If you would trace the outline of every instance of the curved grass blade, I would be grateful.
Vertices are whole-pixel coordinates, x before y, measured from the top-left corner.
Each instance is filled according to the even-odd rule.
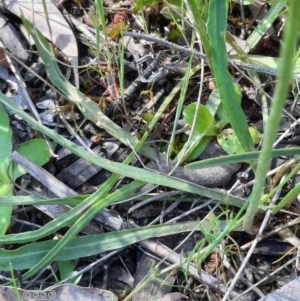
[[[268,12],[262,22],[256,26],[254,30],[249,37],[248,36],[247,42],[250,48],[251,49],[255,47],[256,45],[265,34],[268,29],[272,24],[278,16],[281,11],[285,8],[286,4],[285,2],[279,2],[273,4],[268,11]]]
[[[260,154],[261,154],[261,151],[252,151],[254,152],[250,152],[241,154],[224,156],[200,161],[184,165],[186,169],[191,170],[223,165],[234,163],[243,162],[249,162],[249,161],[258,159]],[[298,147],[296,148],[288,148],[272,150],[271,156],[274,158],[277,157],[283,156],[287,156],[300,155],[300,148]]]
[[[289,204],[299,195],[300,191],[300,183],[298,183],[294,188],[287,193],[275,207],[272,212],[273,215],[277,214],[280,210],[288,204]]]
[[[120,174],[133,179],[140,180],[145,182],[169,187],[184,191],[193,193],[217,200],[227,204],[240,207],[243,202],[238,198],[218,192],[217,190],[207,188],[180,179],[165,175],[155,171],[125,165],[121,163],[116,163],[88,152],[83,148],[57,134],[56,131],[49,129],[39,123],[11,102],[9,98],[0,93],[0,102],[22,117],[31,125],[36,129],[40,131],[64,147],[68,149],[73,153],[93,164],[101,167],[114,173]]]
[[[192,13],[194,17],[195,25],[199,33],[203,47],[207,56],[208,61],[210,66],[212,65],[211,44],[207,33],[205,29],[206,27],[206,21],[204,16],[207,15],[207,8],[206,4],[202,2],[199,8],[199,1],[195,0],[187,0],[189,6]]]
[[[209,5],[208,33],[211,40],[212,66],[216,79],[217,87],[218,87],[221,100],[231,124],[245,152],[249,152],[253,150],[253,142],[249,133],[247,124],[244,112],[239,104],[240,102],[237,98],[237,94],[235,90],[232,78],[227,69],[228,64],[226,52],[225,35],[227,24],[228,1],[222,1],[210,0]]]
[[[110,198],[114,199],[114,202],[120,201],[125,199],[129,196],[131,196],[132,191],[142,186],[144,183],[140,181],[135,181],[125,186],[119,190],[106,197],[102,197],[107,193],[107,188],[111,189],[110,188],[110,181],[108,180],[94,193],[87,198],[77,206],[66,213],[48,223],[41,228],[37,230],[22,233],[14,234],[9,234],[4,236],[0,236],[0,244],[16,244],[29,242],[37,240],[42,238],[55,232],[63,227],[67,226],[77,221],[79,216],[84,216],[86,211],[90,208],[94,206],[98,202],[110,203]]]
[[[160,225],[150,226],[115,232],[111,232],[97,235],[89,235],[72,239],[62,251],[52,259],[56,261],[65,260],[72,260],[83,257],[95,255],[104,252],[124,247],[138,242],[147,239],[166,236],[195,230],[200,223],[199,221],[194,221],[192,222],[179,223],[168,225]],[[41,260],[51,249],[57,245],[58,241],[51,240],[41,242],[33,243],[26,245],[14,250],[8,250],[0,249],[0,270],[5,271],[8,269],[7,262],[12,262],[14,270],[22,270],[30,268]],[[201,229],[210,228],[211,226],[209,221],[201,222]],[[226,221],[219,221],[219,225],[221,230],[226,227]]]
[[[135,181],[117,190],[106,197],[98,201],[98,194],[102,194],[101,188],[97,191],[90,197],[94,199],[92,206],[87,208],[87,211],[83,214],[77,217],[77,219],[73,226],[72,226],[58,243],[39,261],[28,271],[23,275],[22,274],[22,279],[25,280],[35,275],[39,271],[51,263],[57,254],[63,250],[66,246],[81,230],[84,227],[91,221],[96,214],[111,204],[124,198],[124,195],[140,187],[143,182]]]
[[[36,205],[78,205],[88,197],[91,195],[84,195],[70,196],[62,198],[47,199],[43,199],[40,197],[36,195],[29,195],[27,196],[12,196],[4,197],[0,196],[0,207],[9,205],[14,206]]]

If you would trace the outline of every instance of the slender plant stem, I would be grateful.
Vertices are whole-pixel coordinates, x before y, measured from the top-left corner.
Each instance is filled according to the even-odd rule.
[[[291,70],[293,70],[293,64],[294,50],[296,45],[297,35],[299,24],[300,6],[298,1],[292,0],[289,6],[289,17],[288,17],[284,34],[282,50],[281,51],[282,62],[279,68],[278,81],[274,94],[274,101],[272,105],[270,114],[265,133],[261,154],[259,158],[255,182],[246,214],[243,226],[245,230],[250,231],[252,226],[252,223],[258,207],[261,196],[263,191],[267,172],[269,168],[271,159],[271,153],[276,136],[283,109],[288,91],[288,83],[291,77]]]

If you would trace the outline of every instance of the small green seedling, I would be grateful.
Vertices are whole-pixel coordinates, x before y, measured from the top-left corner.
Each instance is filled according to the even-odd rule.
[[[203,105],[200,105],[198,110],[196,119],[195,124],[195,132],[196,130],[199,134],[205,133],[206,136],[216,136],[216,122],[214,118],[207,108]],[[190,127],[192,127],[196,110],[196,103],[192,103],[186,107],[183,112],[183,115],[185,120]]]
[[[200,105],[197,115],[195,123],[195,131],[200,134],[205,134],[206,137],[216,137],[218,142],[225,152],[229,154],[240,154],[244,152],[240,142],[236,134],[232,128],[222,129],[229,121],[224,111],[220,107],[219,111],[223,114],[219,114],[220,120],[218,123],[213,116],[209,111],[208,108],[203,105]],[[196,109],[196,103],[192,103],[187,106],[183,112],[184,119],[191,128],[192,126]],[[261,135],[259,131],[253,127],[249,127],[248,129],[251,136],[254,144],[258,144],[261,139]]]

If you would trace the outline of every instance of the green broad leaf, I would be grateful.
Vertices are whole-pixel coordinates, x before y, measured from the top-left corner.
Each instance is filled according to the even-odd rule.
[[[229,128],[231,129],[226,129],[221,132],[217,137],[217,140],[223,150],[229,154],[240,154],[244,152],[240,142],[236,134],[233,129]]]
[[[33,139],[28,142],[20,146],[17,151],[22,155],[26,157],[26,158],[40,166],[41,166],[47,163],[50,159],[50,155],[48,147],[46,141],[43,139]],[[18,165],[17,164],[14,168],[14,178],[16,179],[22,175],[28,173],[25,169]]]
[[[196,131],[201,134],[205,133],[208,136],[215,136],[216,134],[213,128],[215,124],[215,122],[214,118],[207,108],[203,105],[200,105],[197,114],[195,126],[195,131]],[[186,107],[183,112],[183,116],[189,126],[192,126],[195,115],[197,103],[192,103]]]
[[[203,136],[203,134],[199,134],[195,130],[191,138],[189,147],[184,156],[183,159],[184,162],[188,162],[192,161],[200,156],[200,155],[205,149],[211,140],[213,138],[208,136]],[[221,103],[221,99],[220,99],[218,94],[217,89],[214,89],[209,96],[205,106],[209,112],[212,116],[215,116],[216,114],[222,106]],[[220,131],[219,129],[220,123],[215,123],[215,124],[212,129],[216,134]],[[220,129],[222,130],[223,128]]]
[[[220,145],[223,149],[225,151],[229,154],[240,154],[244,153],[243,149],[239,140],[234,130],[230,128],[231,129],[226,129],[221,132],[217,137],[217,140]],[[260,132],[255,128],[251,127],[248,128],[251,137],[254,144],[258,144],[260,141],[262,136]]]

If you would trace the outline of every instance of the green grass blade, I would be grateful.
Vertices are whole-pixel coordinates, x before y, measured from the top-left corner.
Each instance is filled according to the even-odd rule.
[[[183,83],[179,99],[176,110],[176,116],[175,114],[174,124],[169,142],[167,153],[168,155],[168,160],[174,149],[174,145],[176,133],[176,129],[178,122],[179,119],[182,113],[183,106],[185,99],[189,81],[190,77],[189,78],[192,62],[192,57],[193,59],[192,55],[187,66],[187,71],[183,79]],[[186,143],[183,147],[182,152],[184,153],[187,147]],[[179,162],[181,161],[182,157],[179,157]]]
[[[208,35],[206,31],[206,21],[204,16],[207,15],[207,5],[196,0],[187,0],[189,6],[194,17],[196,27],[201,39],[201,43],[203,44],[203,47],[207,56],[209,63],[210,67],[212,65],[211,46]]]
[[[247,42],[250,48],[251,49],[255,47],[256,45],[265,34],[268,29],[273,23],[278,16],[281,11],[285,8],[286,4],[284,1],[282,2],[275,3],[269,8],[268,12],[260,24],[258,24],[253,31],[249,37],[248,36]]]
[[[47,199],[43,199],[36,195],[30,195],[26,196],[12,196],[4,197],[0,196],[0,207],[9,205],[14,206],[36,205],[77,205],[79,204],[86,199],[89,195],[82,195],[72,196],[61,198]]]
[[[125,165],[121,163],[116,163],[88,152],[83,148],[57,134],[56,131],[49,129],[39,123],[11,102],[9,98],[0,93],[0,102],[22,117],[35,128],[43,133],[64,147],[65,147],[75,154],[91,163],[110,171],[134,179],[158,185],[161,185],[180,190],[193,193],[217,200],[225,203],[240,207],[243,202],[238,198],[224,194],[216,190],[206,188],[199,185],[193,184],[180,179],[161,174],[157,172]]]
[[[249,161],[258,159],[260,154],[261,154],[261,151],[252,151],[254,152],[242,153],[244,154],[230,155],[199,161],[184,165],[186,166],[184,167],[189,170],[194,170],[204,168],[229,164],[233,163],[244,162],[249,162]],[[272,150],[271,155],[272,158],[283,156],[287,156],[300,155],[300,148],[298,147],[296,148],[288,148]]]
[[[234,87],[233,80],[227,68],[228,64],[226,51],[225,38],[227,23],[227,19],[228,1],[222,1],[210,0],[209,5],[208,32],[211,41],[212,63],[213,70],[216,78],[217,87],[218,87],[221,100],[231,124],[244,150],[249,152],[253,150],[253,143],[249,133],[245,115],[240,105],[240,102],[237,98],[237,94]]]
[[[282,208],[288,204],[289,204],[299,195],[300,191],[300,183],[298,183],[293,189],[289,191],[275,207],[272,212],[273,215],[277,214]]]
[[[41,228],[37,230],[22,233],[14,234],[9,234],[4,236],[0,236],[0,244],[13,244],[24,243],[37,240],[42,238],[55,232],[63,227],[67,226],[77,221],[79,216],[84,215],[86,210],[90,208],[100,201],[106,202],[106,198],[111,197],[109,196],[105,198],[104,197],[111,188],[111,182],[115,182],[115,178],[111,178],[103,184],[98,190],[87,198],[77,206],[66,213],[48,223]],[[136,181],[123,187],[123,195],[116,195],[121,199],[115,199],[115,201],[120,201],[125,199],[131,196],[131,192],[130,187],[133,186],[137,189],[144,184],[140,181]],[[112,197],[116,196],[115,192]],[[129,195],[126,194],[129,193]]]
[[[39,166],[41,166],[49,162],[50,158],[49,148],[45,140],[44,139],[36,138],[38,139],[33,139],[21,145],[17,148],[17,152],[24,156],[25,157]],[[17,164],[13,169],[13,178],[16,179],[22,175],[27,173],[27,171]]]
[[[95,201],[94,200],[93,204],[83,215],[79,216],[75,223],[67,232],[59,242],[39,261],[28,271],[23,275],[22,274],[22,279],[25,280],[35,275],[39,271],[46,266],[52,262],[57,254],[62,251],[71,240],[93,219],[96,214],[114,202],[122,200],[127,193],[135,190],[141,186],[142,182],[139,181],[135,181],[131,183],[112,193],[105,198],[98,201],[98,194],[102,194],[101,188],[89,198],[93,197]]]
[[[96,235],[89,235],[72,239],[62,251],[52,259],[56,261],[61,260],[72,260],[98,254],[130,245],[146,239],[157,237],[161,237],[195,230],[200,223],[199,221],[192,221],[194,222],[189,222],[166,225],[158,225],[139,228]],[[14,250],[10,250],[0,249],[0,270],[5,271],[8,269],[7,262],[12,262],[15,270],[22,270],[30,268],[36,264],[53,248],[58,244],[58,241],[52,240],[34,243],[26,245]],[[208,221],[201,223],[201,229],[210,228],[211,226]],[[226,227],[226,221],[220,221],[221,230]]]

